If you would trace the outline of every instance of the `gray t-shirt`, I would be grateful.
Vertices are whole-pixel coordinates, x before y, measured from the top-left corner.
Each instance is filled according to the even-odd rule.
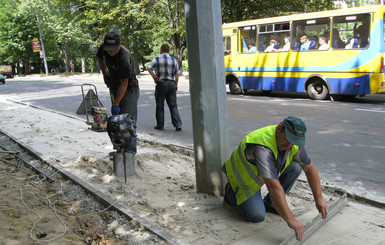
[[[245,152],[246,158],[252,164],[256,165],[258,172],[258,176],[265,178],[269,178],[278,180],[281,172],[284,167],[287,158],[290,154],[292,149],[281,152],[283,151],[278,151],[278,156],[276,161],[273,153],[269,147],[256,144],[247,144]],[[297,154],[293,156],[293,161],[297,162],[303,166],[311,164],[311,160],[307,154],[304,147],[299,147],[299,150]]]

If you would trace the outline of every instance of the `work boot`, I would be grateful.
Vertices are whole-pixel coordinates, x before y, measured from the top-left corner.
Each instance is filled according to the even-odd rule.
[[[227,196],[227,190],[232,187],[230,185],[228,182],[225,187],[225,189],[224,202],[229,204],[231,207],[232,205],[229,200]]]
[[[274,207],[272,203],[267,203],[269,202],[264,201],[265,208],[266,212],[267,212],[279,215],[279,214],[275,208]]]

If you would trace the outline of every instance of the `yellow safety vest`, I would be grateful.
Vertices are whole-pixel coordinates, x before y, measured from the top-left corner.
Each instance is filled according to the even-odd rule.
[[[264,184],[263,178],[258,176],[258,171],[255,165],[247,161],[245,154],[246,146],[248,143],[262,145],[271,149],[274,154],[275,160],[277,160],[278,152],[276,138],[276,129],[277,125],[272,125],[254,131],[247,135],[237,147],[232,154],[227,160],[225,164],[226,172],[229,181],[236,196],[237,202],[237,206],[241,204],[258,191]],[[287,157],[285,165],[281,173],[289,166],[293,158],[298,152],[300,146],[294,145],[288,157]]]

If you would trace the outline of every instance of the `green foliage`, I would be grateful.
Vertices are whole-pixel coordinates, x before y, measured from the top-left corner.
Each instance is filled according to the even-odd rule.
[[[291,13],[296,12],[300,13],[303,12],[313,12],[331,9],[334,7],[332,0],[290,0],[292,1],[282,0],[259,1],[239,0],[236,1],[232,0],[221,0],[222,10],[223,22],[227,23],[245,20],[264,18],[268,17],[277,16],[287,13]]]
[[[189,61],[186,60],[182,61],[182,71],[184,72],[188,72],[188,68],[189,70],[188,66],[188,62]]]
[[[171,49],[170,54],[176,58],[184,71],[188,71],[187,62],[182,62],[186,57],[186,37],[183,0],[52,0],[0,0],[0,64],[19,65],[24,66],[27,73],[30,65],[34,66],[38,72],[44,73],[43,61],[37,53],[32,53],[32,39],[43,37],[44,45],[49,68],[69,70],[69,62],[74,61],[76,71],[81,71],[82,59],[86,61],[86,71],[96,71],[95,52],[102,42],[105,34],[110,31],[116,31],[121,34],[123,45],[129,48],[134,58],[136,69],[158,55],[161,44],[166,43],[170,44]],[[307,12],[327,10],[335,7],[332,0],[279,0],[261,1],[239,0],[221,0],[223,22],[229,22],[276,16],[290,12]],[[350,6],[361,4],[373,4],[374,0],[364,0],[358,1],[350,0],[345,2]],[[40,21],[40,34],[38,26],[37,16]]]

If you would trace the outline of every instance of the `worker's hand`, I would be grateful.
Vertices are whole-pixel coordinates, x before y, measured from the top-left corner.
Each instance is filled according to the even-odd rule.
[[[112,105],[111,110],[112,115],[119,115],[120,113],[120,109],[119,105]]]
[[[323,219],[325,219],[327,217],[328,213],[328,204],[322,199],[316,202],[316,206],[319,211],[321,214]]]
[[[109,75],[106,75],[102,78],[104,79],[104,83],[105,83],[107,87],[109,87],[111,78]]]
[[[288,221],[287,222],[288,226],[294,230],[296,234],[296,237],[298,241],[302,241],[304,232],[304,225],[300,222],[294,218]]]

